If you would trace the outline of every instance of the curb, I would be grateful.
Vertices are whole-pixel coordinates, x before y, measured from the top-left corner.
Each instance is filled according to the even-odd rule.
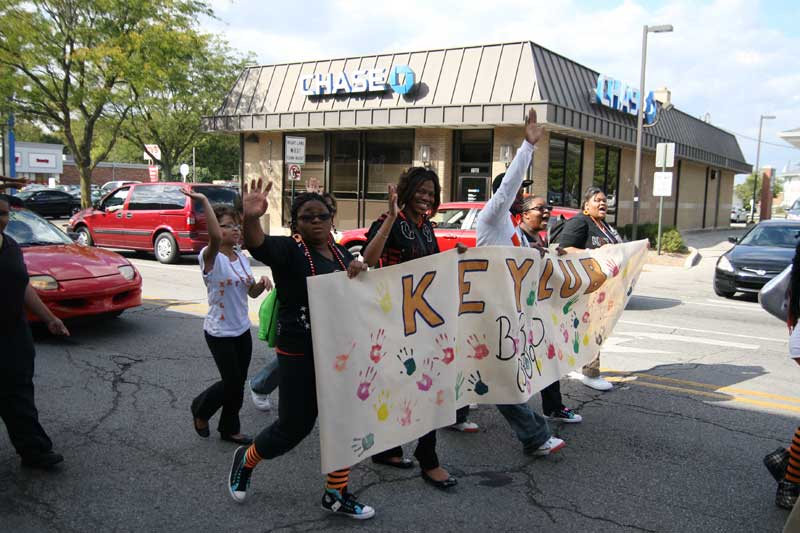
[[[684,269],[689,269],[697,265],[700,261],[703,258],[698,249],[689,246],[690,254],[686,259],[683,266]]]

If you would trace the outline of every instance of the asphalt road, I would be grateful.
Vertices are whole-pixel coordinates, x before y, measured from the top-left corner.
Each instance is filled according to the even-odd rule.
[[[362,529],[378,531],[473,531],[495,529],[510,531],[662,531],[779,532],[788,513],[774,506],[775,483],[760,462],[764,454],[789,442],[800,411],[799,369],[787,356],[786,327],[762,311],[752,299],[723,300],[714,295],[710,284],[715,258],[726,245],[707,235],[696,237],[705,258],[694,270],[648,266],[619,325],[603,351],[602,365],[617,384],[612,392],[600,393],[568,380],[562,382],[568,404],[584,415],[584,423],[554,429],[569,445],[557,455],[539,460],[527,458],[496,409],[483,406],[470,415],[482,428],[475,436],[440,431],[440,458],[461,481],[454,493],[443,494],[424,484],[416,471],[394,471],[365,462],[354,469],[351,486],[378,511],[375,519],[362,523],[326,515],[318,508],[322,484],[316,431],[290,454],[257,468],[246,504],[238,505],[229,498],[225,484],[233,446],[216,438],[200,439],[192,429],[188,404],[201,389],[218,378],[202,334],[205,293],[192,257],[171,267],[128,253],[143,273],[146,305],[114,320],[73,325],[71,339],[57,339],[41,334],[37,337],[37,400],[43,424],[66,459],[61,469],[48,473],[21,469],[4,431],[0,433],[0,531],[280,531]],[[243,430],[254,433],[274,420],[276,414],[258,412],[247,398],[242,412]],[[256,373],[268,350],[257,342],[250,373]]]

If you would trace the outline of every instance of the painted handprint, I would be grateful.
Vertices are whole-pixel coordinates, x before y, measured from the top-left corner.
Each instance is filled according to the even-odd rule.
[[[462,393],[461,389],[464,383],[465,379],[462,371],[459,371],[457,375],[455,386],[455,388],[456,400],[460,399]]]
[[[406,348],[402,348],[396,356],[397,358],[403,365],[406,375],[411,376],[415,373],[416,369],[416,363],[414,359],[414,353],[413,348],[410,349]]]
[[[472,388],[469,388],[468,391],[474,392],[479,395],[483,395],[487,393],[489,389],[487,385],[483,382],[481,376],[480,371],[476,371],[476,372],[470,375],[468,382]]]
[[[569,300],[563,307],[563,314],[566,315],[569,313],[573,306],[577,303],[581,296],[579,293],[578,295]]]
[[[486,358],[489,354],[489,349],[486,343],[487,339],[485,333],[480,339],[476,334],[472,334],[467,339],[467,343],[472,350],[472,354],[467,356],[469,358],[473,358],[479,360]]]
[[[434,374],[433,369],[434,362],[431,358],[426,358],[422,364],[422,376],[420,380],[416,382],[417,386],[420,391],[427,392],[432,387]],[[436,372],[436,376],[440,375]]]
[[[567,328],[567,325],[562,323],[560,326],[560,331],[565,343],[569,343],[569,332]]]
[[[599,292],[597,296],[597,302],[598,304],[602,304],[606,297],[606,293],[603,291],[601,292]]]
[[[601,326],[600,330],[596,332],[595,333],[595,342],[598,346],[602,346],[603,342],[605,341],[605,337],[606,331],[604,326]]]
[[[590,319],[590,314],[587,310],[582,316],[581,320],[584,324],[588,324]]]
[[[453,361],[455,357],[455,353],[453,345],[453,341],[446,333],[436,336],[436,343],[442,351],[442,355],[439,359],[444,363],[442,364],[449,365]]]
[[[340,354],[335,357],[334,366],[335,371],[341,373],[346,369],[347,362],[356,346],[356,342],[353,340],[350,350],[346,353]]]
[[[386,390],[382,390],[377,399],[375,404],[372,405],[376,413],[377,419],[382,422],[387,420],[391,412],[393,405],[389,404],[390,393]]]
[[[359,371],[359,378],[361,379],[357,391],[357,396],[360,400],[365,401],[374,389],[373,382],[377,375],[377,371],[371,365],[365,370]]]
[[[363,437],[359,437],[353,438],[353,442],[351,446],[353,452],[357,454],[358,457],[360,457],[374,445],[374,433],[369,433]]]
[[[392,304],[391,295],[389,291],[388,284],[385,282],[380,282],[376,288],[377,292],[377,296],[376,301],[380,307],[382,311],[386,314],[390,313],[392,309]]]
[[[405,427],[412,423],[413,408],[417,405],[417,400],[412,403],[410,399],[405,399],[401,406],[401,415],[397,418],[400,425]],[[419,422],[419,419],[415,420]]]
[[[387,354],[383,349],[383,343],[385,339],[385,329],[380,329],[370,334],[371,348],[369,357],[376,364]]]
[[[606,262],[606,267],[608,268],[608,272],[610,273],[612,278],[617,276],[620,272],[619,266],[614,260],[610,259]]]
[[[554,345],[549,343],[547,351],[547,359],[551,359],[555,358],[556,354],[556,350]]]
[[[536,290],[535,286],[532,286],[526,301],[527,305],[530,306],[535,305],[537,300],[536,297]]]

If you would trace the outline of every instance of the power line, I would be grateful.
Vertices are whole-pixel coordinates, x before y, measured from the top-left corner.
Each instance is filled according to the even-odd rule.
[[[759,141],[763,144],[786,149],[800,151],[800,148],[784,144],[773,143],[765,140]],[[757,138],[752,137],[729,130],[720,127],[720,129],[738,137],[746,139],[751,141],[758,142]]]

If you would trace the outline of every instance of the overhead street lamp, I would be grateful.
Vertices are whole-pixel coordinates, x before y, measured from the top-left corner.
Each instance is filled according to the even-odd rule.
[[[751,205],[750,222],[755,223],[755,206],[757,194],[760,171],[760,149],[762,133],[763,121],[773,119],[777,117],[773,115],[762,115],[760,116],[757,146],[757,156],[754,175],[754,186],[753,197]]]
[[[673,25],[668,25],[643,26],[643,33],[641,63],[639,99],[640,99],[637,116],[637,134],[634,179],[633,204],[632,239],[636,241],[637,235],[638,214],[639,208],[639,192],[641,173],[641,159],[643,128],[646,62],[647,48],[647,41],[648,33],[664,33],[673,31]]]

